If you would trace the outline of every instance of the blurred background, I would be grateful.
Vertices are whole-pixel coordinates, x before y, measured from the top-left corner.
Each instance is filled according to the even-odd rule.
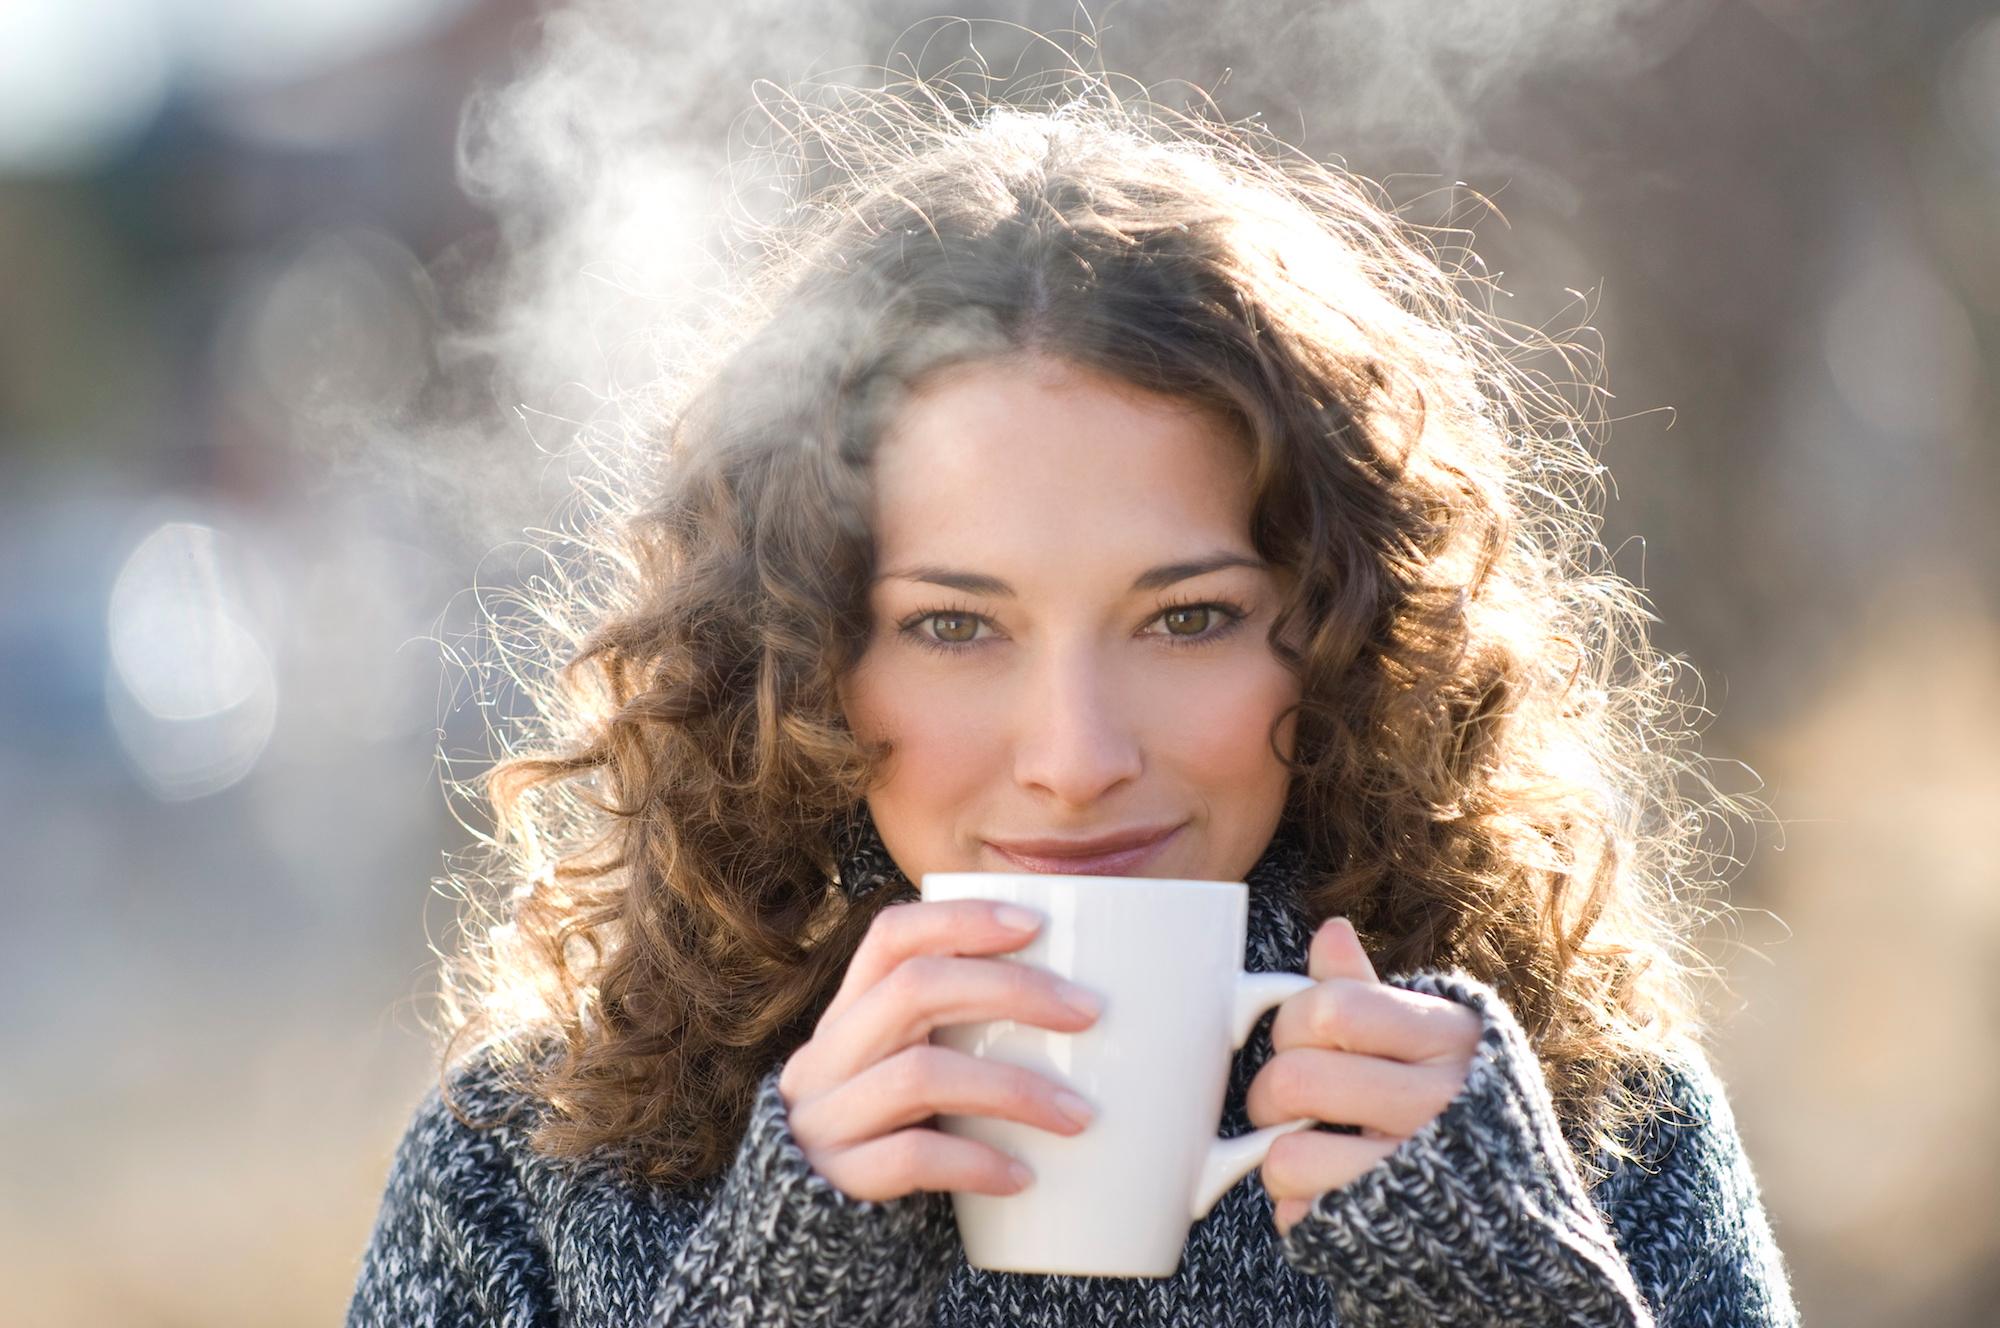
[[[397,1135],[434,1073],[421,1017],[454,910],[432,882],[471,838],[441,780],[475,773],[509,698],[466,683],[460,664],[481,600],[536,572],[525,542],[575,495],[574,437],[643,375],[636,328],[698,295],[725,195],[729,149],[757,89],[968,40],[929,6],[385,0],[11,0],[0,11],[0,827],[0,1056],[0,1278],[15,1324],[312,1324],[343,1312]],[[1708,942],[1728,977],[1714,1046],[1810,1323],[1990,1324],[2000,1288],[2000,870],[1984,836],[2000,803],[2000,531],[1993,365],[2000,360],[2000,20],[1987,0],[1352,0],[1346,3],[1157,0],[1092,6],[1104,64],[1175,100],[1175,79],[1414,200],[1462,180],[1502,214],[1465,214],[1511,319],[1602,339],[1609,390],[1607,546],[1654,603],[1657,644],[1685,658],[1722,788],[1765,799],[1783,824],[1735,828],[1734,919]],[[1079,23],[1068,2],[952,6],[1049,32]],[[998,70],[1026,43],[982,28],[972,38]]]

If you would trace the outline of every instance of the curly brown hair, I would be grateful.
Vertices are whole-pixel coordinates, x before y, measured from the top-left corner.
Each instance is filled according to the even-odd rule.
[[[839,841],[885,752],[865,749],[845,725],[835,687],[869,636],[868,457],[889,411],[931,371],[981,356],[1038,350],[1213,409],[1240,428],[1255,452],[1254,547],[1295,579],[1269,641],[1303,684],[1285,830],[1307,847],[1306,916],[1350,916],[1383,974],[1454,967],[1495,985],[1529,1032],[1587,1174],[1594,1154],[1621,1157],[1669,1043],[1701,1031],[1695,928],[1710,918],[1700,830],[1716,810],[1740,806],[1703,777],[1670,661],[1648,646],[1642,593],[1610,569],[1596,534],[1595,385],[1554,379],[1530,362],[1551,353],[1572,374],[1581,349],[1497,318],[1455,229],[1408,222],[1377,185],[1296,151],[1258,128],[1116,95],[1109,80],[1077,75],[1057,100],[1012,106],[945,78],[773,102],[791,207],[745,237],[735,295],[701,331],[712,353],[678,360],[651,430],[604,491],[563,575],[522,592],[527,636],[503,643],[508,675],[528,687],[537,711],[482,784],[496,818],[486,866],[447,876],[471,906],[443,987],[446,1070],[471,1046],[517,1069],[525,1098],[543,1106],[534,1146],[559,1157],[607,1150],[647,1180],[674,1185],[714,1174],[732,1157],[759,1077],[807,1039],[888,892],[857,900],[835,886]],[[1690,774],[1712,798],[1697,803],[1680,786]]]

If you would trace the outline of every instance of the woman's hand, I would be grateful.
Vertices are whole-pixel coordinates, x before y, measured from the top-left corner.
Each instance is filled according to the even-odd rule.
[[[939,1025],[1006,1019],[1065,1032],[1078,1032],[1096,1022],[1100,1006],[1087,994],[1042,967],[980,956],[1015,950],[1031,941],[1041,922],[1030,913],[1026,930],[1003,925],[1001,904],[959,899],[891,905],[876,916],[812,1037],[789,1057],[778,1082],[794,1136],[817,1172],[853,1199],[884,1200],[922,1189],[1014,1194],[1029,1182],[1011,1174],[1016,1160],[989,1145],[919,1125],[935,1113],[996,1116],[1074,1136],[1089,1122],[1089,1107],[1075,1098],[1080,1116],[1065,1114],[1060,1086],[1032,1070],[977,1058],[926,1040]],[[1086,1005],[1066,1003],[1072,994]]]
[[[1404,1141],[1441,1113],[1464,1087],[1483,1028],[1478,1014],[1461,1004],[1381,984],[1348,919],[1333,917],[1320,926],[1310,946],[1308,975],[1319,982],[1282,1002],[1272,1026],[1273,1055],[1251,1083],[1246,1104],[1250,1121],[1259,1127],[1302,1118],[1363,1127],[1360,1136],[1301,1129],[1277,1138],[1259,1172],[1275,1204],[1274,1221],[1283,1236],[1321,1193],[1344,1186],[1389,1156]]]

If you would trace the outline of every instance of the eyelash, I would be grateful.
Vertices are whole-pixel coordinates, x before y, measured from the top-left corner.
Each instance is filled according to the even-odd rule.
[[[1185,600],[1166,603],[1149,623],[1176,611],[1191,608],[1206,608],[1218,611],[1225,621],[1199,636],[1189,637],[1164,634],[1164,638],[1172,648],[1189,648],[1209,645],[1232,633],[1248,615],[1241,606],[1227,601],[1209,600]],[[904,618],[898,625],[899,633],[925,648],[943,654],[958,654],[979,648],[977,641],[952,643],[939,641],[920,630],[923,623],[931,618],[945,616],[970,618],[991,625],[985,616],[957,606],[946,606],[923,610]]]

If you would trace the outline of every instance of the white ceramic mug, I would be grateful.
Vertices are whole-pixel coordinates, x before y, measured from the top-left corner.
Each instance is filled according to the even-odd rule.
[[[922,877],[923,900],[991,899],[1017,903],[1041,913],[1045,922],[1030,944],[995,958],[1039,965],[1087,988],[1104,1001],[1098,1021],[1079,1033],[1065,1033],[1005,1019],[935,1028],[931,1042],[1031,1069],[1082,1095],[1097,1111],[1089,1126],[1073,1137],[990,1116],[939,1115],[940,1130],[984,1142],[1029,1164],[1037,1178],[1012,1196],[952,1191],[957,1224],[969,1263],[983,1269],[1075,1275],[1170,1277],[1176,1272],[1190,1229],[1234,1183],[1263,1161],[1276,1137],[1315,1123],[1305,1118],[1225,1140],[1217,1137],[1232,1058],[1264,1012],[1314,981],[1303,974],[1243,972],[1249,887],[1243,883],[1085,875],[932,872]]]

